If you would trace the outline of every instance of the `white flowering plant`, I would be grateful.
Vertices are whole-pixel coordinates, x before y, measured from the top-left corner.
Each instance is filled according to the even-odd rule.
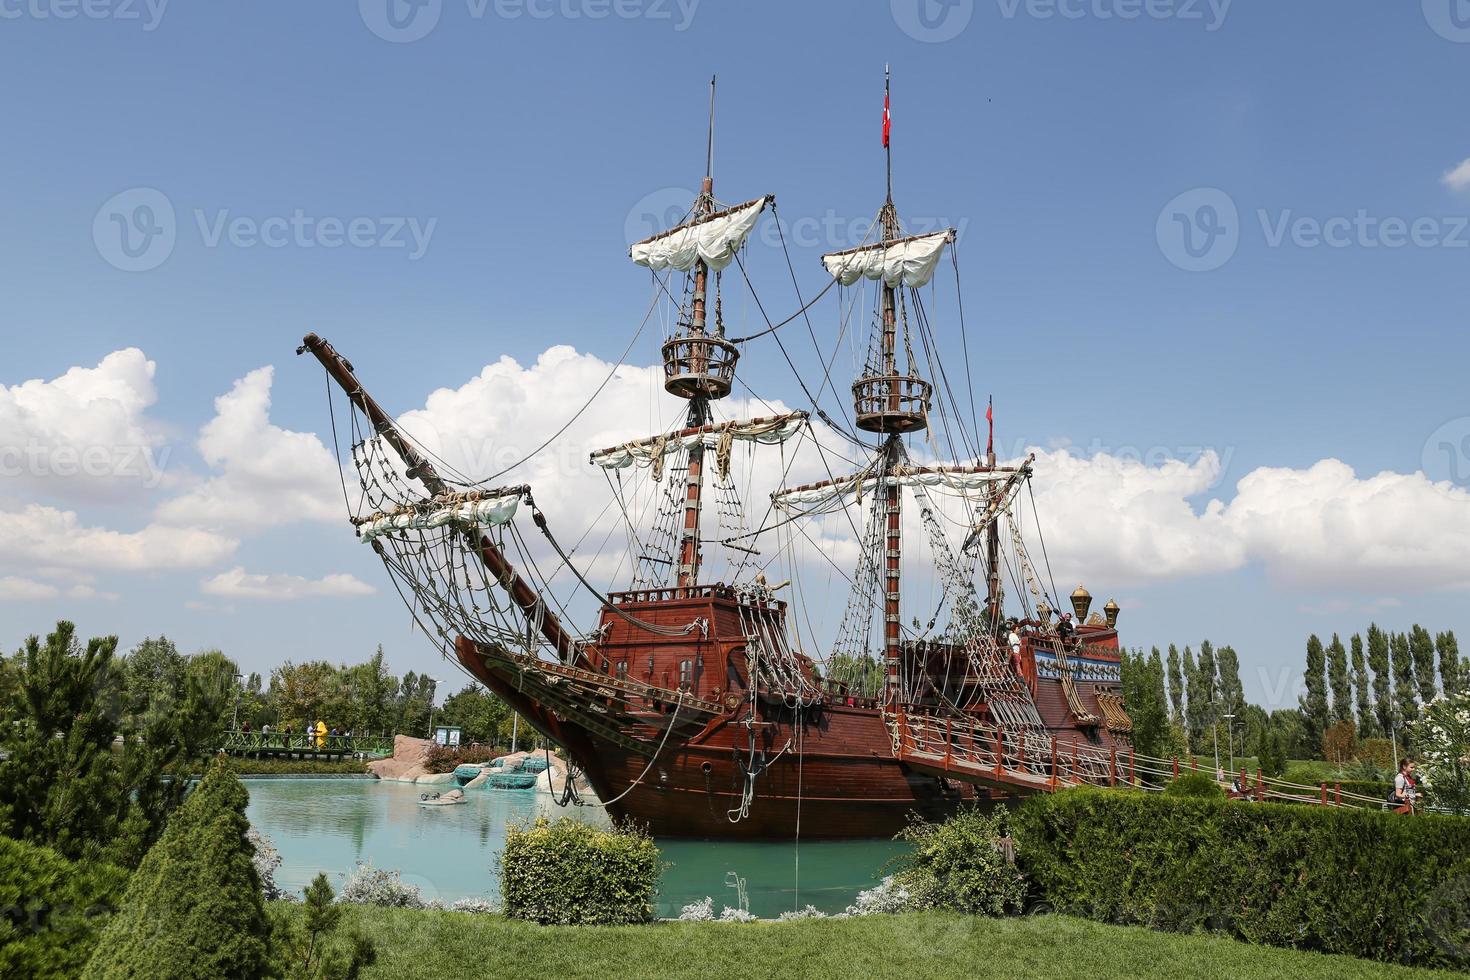
[[[1430,805],[1463,815],[1470,815],[1470,693],[1456,693],[1440,696],[1425,706],[1419,720],[1412,725],[1411,733],[1421,772],[1421,784]]]

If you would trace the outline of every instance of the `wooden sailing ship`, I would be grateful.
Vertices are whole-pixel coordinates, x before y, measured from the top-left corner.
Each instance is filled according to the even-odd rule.
[[[633,588],[601,593],[562,546],[527,485],[495,488],[446,475],[364,390],[349,363],[315,334],[303,343],[351,399],[360,500],[353,517],[359,536],[379,554],[414,616],[458,663],[569,755],[613,816],[637,821],[658,835],[718,838],[865,837],[892,835],[914,814],[940,820],[965,802],[999,799],[1083,783],[1107,785],[1131,781],[1130,723],[1122,702],[1116,602],[1091,613],[1091,596],[1079,586],[1063,604],[1032,564],[1016,513],[1035,460],[1000,463],[991,430],[985,445],[951,436],[962,412],[945,413],[950,448],[967,463],[925,463],[911,456],[946,397],[912,351],[915,333],[935,364],[921,295],[955,233],[906,235],[893,202],[891,166],[872,241],[822,257],[833,285],[872,287],[871,336],[864,368],[852,384],[851,418],[814,409],[749,419],[721,419],[718,404],[733,392],[742,345],[725,336],[719,284],[773,197],[724,206],[715,197],[709,165],[689,215],[675,227],[630,246],[632,260],[648,268],[677,311],[663,346],[664,389],[688,406],[672,430],[593,452],[590,463],[618,476],[641,475],[656,506],[651,528],[631,527]],[[757,546],[771,523],[749,531],[730,468],[738,448],[754,455],[814,434],[844,432],[861,457],[857,472],[773,492],[770,510],[785,527],[842,516],[860,551],[836,637],[799,639],[795,596],[767,582]],[[572,631],[535,559],[549,549],[600,607],[596,630]],[[918,562],[928,585],[923,623],[903,587]],[[705,551],[723,549],[734,555],[714,580]],[[518,528],[527,509],[537,532],[528,539]],[[1002,586],[1007,569],[1016,587],[1010,598]],[[884,147],[890,144],[885,90]],[[682,276],[682,295],[667,285]]]

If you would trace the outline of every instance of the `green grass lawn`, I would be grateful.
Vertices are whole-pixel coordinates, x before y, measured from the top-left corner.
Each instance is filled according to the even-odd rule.
[[[727,977],[834,978],[865,980],[876,977],[933,978],[1076,978],[1080,980],[1145,977],[1298,980],[1404,977],[1448,977],[1454,974],[1393,967],[1354,958],[1253,946],[1216,937],[1171,935],[1140,928],[1103,925],[1057,915],[998,920],[932,913],[852,919],[749,924],[667,923],[633,927],[539,927],[494,916],[352,907],[349,920],[377,940],[379,960],[364,973],[364,980],[409,980],[470,977],[545,977],[559,980],[669,977],[714,980]]]

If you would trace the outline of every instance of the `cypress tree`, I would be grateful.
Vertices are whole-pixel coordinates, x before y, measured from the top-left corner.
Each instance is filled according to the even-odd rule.
[[[1387,738],[1393,731],[1393,702],[1390,657],[1390,646],[1387,634],[1374,624],[1370,624],[1367,636],[1367,653],[1368,665],[1373,673],[1373,685],[1375,712],[1379,729]]]
[[[1301,699],[1300,708],[1306,733],[1306,743],[1319,749],[1329,720],[1325,663],[1326,659],[1321,640],[1313,633],[1308,640],[1304,679],[1307,693]]]
[[[1466,680],[1466,665],[1459,657],[1456,639],[1452,630],[1436,634],[1435,643],[1438,654],[1442,689],[1447,693],[1460,692]]]
[[[1332,699],[1331,717],[1333,722],[1353,721],[1353,702],[1348,666],[1347,654],[1338,634],[1334,633],[1327,651],[1327,673]]]
[[[250,826],[244,816],[249,794],[223,761],[217,761],[171,819],[159,841],[150,849],[130,881],[119,912],[108,925],[83,976],[85,980],[112,980],[156,976],[187,980],[249,980],[266,975],[270,965],[270,929],[262,901],[260,881],[253,863],[253,847],[245,835]]]
[[[1391,636],[1390,643],[1394,682],[1394,693],[1397,712],[1395,729],[1401,729],[1406,724],[1416,719],[1418,713],[1417,690],[1414,674],[1414,665],[1411,647],[1408,636],[1399,632]]]
[[[1172,720],[1174,724],[1182,726],[1185,720],[1184,711],[1185,683],[1178,648],[1172,642],[1168,648],[1168,687],[1170,700],[1172,707]]]
[[[1241,680],[1239,674],[1239,662],[1238,655],[1232,646],[1220,647],[1216,654],[1219,680],[1220,698],[1223,704],[1224,713],[1232,714],[1238,719],[1242,718],[1246,704]]]
[[[1356,695],[1357,721],[1361,737],[1373,737],[1378,731],[1373,711],[1364,651],[1362,635],[1354,632],[1350,640],[1352,677]]]
[[[1435,666],[1435,650],[1432,638],[1428,631],[1418,624],[1414,624],[1411,628],[1409,639],[1414,665],[1414,669],[1421,702],[1427,704],[1433,701],[1437,692]]]
[[[1186,689],[1185,728],[1189,748],[1192,752],[1198,745],[1201,738],[1207,714],[1206,698],[1203,692],[1202,683],[1191,646],[1185,645],[1183,653],[1183,665]]]

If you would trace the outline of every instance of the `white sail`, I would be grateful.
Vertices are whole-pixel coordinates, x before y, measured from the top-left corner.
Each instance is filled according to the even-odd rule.
[[[432,507],[412,506],[401,508],[392,513],[375,515],[360,526],[361,539],[365,544],[382,535],[404,530],[434,528],[453,523],[468,527],[498,526],[511,520],[518,509],[519,495],[505,495],[481,499],[450,503]]]
[[[699,445],[717,449],[722,439],[771,445],[783,442],[800,431],[807,421],[807,412],[796,412],[785,415],[744,421],[733,421],[690,432],[643,439],[591,453],[591,462],[605,469],[621,469],[636,465],[645,467],[652,466],[654,461],[675,452]]]
[[[895,476],[837,480],[813,488],[778,491],[771,496],[775,505],[785,510],[803,510],[854,495],[868,496],[881,485],[888,486],[939,488],[963,495],[979,490],[987,490],[991,484],[1008,480],[1014,471],[1005,470],[963,471],[932,469],[914,469]]]
[[[953,242],[954,230],[950,230],[852,249],[823,256],[823,262],[829,273],[843,286],[850,285],[861,278],[880,279],[888,286],[922,287],[931,280],[945,244]]]
[[[765,206],[772,198],[767,196],[676,227],[630,246],[629,253],[634,262],[656,271],[671,268],[684,272],[693,267],[697,259],[703,259],[712,270],[718,271],[727,267],[754,227]]]

